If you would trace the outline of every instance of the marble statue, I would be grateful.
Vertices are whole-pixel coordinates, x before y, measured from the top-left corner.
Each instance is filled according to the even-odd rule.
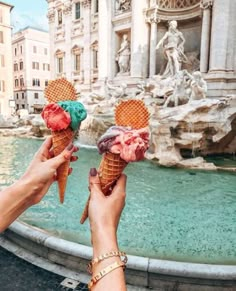
[[[116,7],[118,11],[123,11],[121,12],[126,11],[127,11],[131,9],[131,0],[116,0]]]
[[[157,51],[162,45],[164,49],[164,55],[167,60],[167,64],[165,70],[163,74],[163,77],[173,76],[181,70],[181,63],[187,61],[187,57],[184,53],[184,47],[185,39],[183,35],[177,28],[177,21],[170,21],[168,30],[165,34],[163,38],[159,41],[156,47]]]
[[[123,38],[120,48],[117,53],[117,57],[116,59],[118,63],[119,69],[118,75],[125,75],[129,73],[130,69],[130,44],[128,40],[128,35],[124,33]]]
[[[126,95],[127,84],[125,83],[124,82],[119,85],[117,85],[115,86],[110,84],[108,80],[106,83],[106,85],[108,90],[108,94],[110,98],[110,101],[115,103],[118,99],[125,97]]]
[[[191,76],[186,70],[186,72],[190,79],[189,84],[189,85],[191,89],[190,97],[190,101],[195,100],[205,99],[206,98],[207,88],[207,84],[205,80],[204,80],[200,71],[198,71],[194,72]]]
[[[186,78],[190,77],[187,75],[185,70],[177,72],[174,78],[174,83],[173,92],[166,100],[163,106],[163,107],[167,107],[171,105],[175,107],[176,106],[177,106],[188,103],[190,97],[189,84],[188,79]]]

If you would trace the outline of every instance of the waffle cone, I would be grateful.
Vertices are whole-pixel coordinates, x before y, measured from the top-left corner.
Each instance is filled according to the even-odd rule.
[[[73,140],[74,136],[74,132],[69,128],[66,129],[61,131],[53,131],[52,133],[53,147],[54,155],[56,156],[60,154]],[[64,199],[69,169],[70,165],[70,161],[65,161],[57,170],[57,178],[59,193],[60,202],[63,203]]]
[[[99,172],[99,175],[101,186],[102,191],[106,196],[110,194],[117,180],[120,176],[127,165],[128,163],[122,159],[121,159],[119,154],[115,154],[108,152],[104,154],[100,164],[98,172]]]
[[[64,78],[60,78],[62,79],[57,79],[49,82],[48,86],[45,89],[44,93],[48,101],[51,103],[55,102],[56,103],[60,101],[65,101],[69,100],[72,101],[76,101],[76,91],[73,85],[68,81]]]

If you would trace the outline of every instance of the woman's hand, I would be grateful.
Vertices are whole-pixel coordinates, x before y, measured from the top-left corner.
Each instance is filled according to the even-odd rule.
[[[89,216],[92,239],[92,244],[93,244],[95,253],[98,252],[102,252],[102,249],[107,252],[111,249],[117,249],[117,239],[116,234],[121,214],[123,209],[125,205],[126,189],[126,177],[123,173],[118,180],[110,196],[106,196],[102,193],[99,178],[96,169],[90,169],[89,185],[91,194],[89,205]]]
[[[90,169],[89,186],[91,194],[89,205],[89,216],[91,231],[93,250],[93,258],[95,258],[111,251],[115,251],[119,250],[117,240],[117,236],[116,234],[121,214],[125,204],[126,181],[126,177],[123,173],[118,180],[110,196],[106,196],[102,193],[99,178],[96,169]],[[118,268],[97,282],[92,288],[92,290],[101,291],[105,290],[124,291],[126,290],[124,273],[122,268]],[[121,263],[121,259],[118,257],[110,257],[94,265],[92,269],[94,275],[99,274],[103,268],[105,268],[115,262]]]
[[[48,137],[39,149],[35,155],[26,172],[21,178],[18,183],[25,184],[27,188],[32,190],[31,197],[31,203],[32,205],[36,204],[41,201],[41,200],[47,192],[52,183],[57,180],[56,173],[57,168],[62,164],[68,160],[73,161],[71,162],[75,161],[79,158],[71,155],[79,149],[71,144],[62,152],[62,153],[55,157],[54,158],[52,147],[52,137]],[[70,168],[68,174],[68,175],[72,172],[72,168]]]
[[[0,232],[7,228],[13,221],[27,209],[41,200],[47,192],[52,183],[56,180],[56,169],[62,164],[67,161],[74,161],[78,158],[71,155],[79,149],[71,144],[58,156],[54,157],[51,149],[52,145],[52,138],[48,137],[35,155],[29,167],[26,172],[17,182],[0,192]],[[70,169],[68,174],[72,173]]]

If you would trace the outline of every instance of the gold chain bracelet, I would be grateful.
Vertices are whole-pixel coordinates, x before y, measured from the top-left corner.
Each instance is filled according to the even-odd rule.
[[[123,267],[121,268],[125,269],[125,263],[121,262],[117,262],[117,261],[103,269],[92,278],[88,285],[88,289],[90,290],[92,286],[98,282],[98,281],[111,272],[116,269],[120,267]]]
[[[122,261],[125,265],[128,261],[127,256],[125,252],[117,251],[112,251],[108,253],[106,253],[97,257],[91,261],[88,265],[87,271],[91,274],[92,274],[92,267],[96,264],[108,258],[113,257],[119,256],[120,257],[124,257]]]

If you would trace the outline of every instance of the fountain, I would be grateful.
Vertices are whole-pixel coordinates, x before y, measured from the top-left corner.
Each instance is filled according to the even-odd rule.
[[[180,48],[176,46],[179,41],[164,49],[167,56],[167,64],[161,75],[155,75],[148,80],[140,80],[135,88],[130,88],[123,78],[119,83],[106,79],[101,91],[91,92],[89,96],[80,97],[87,108],[89,115],[86,121],[82,124],[78,141],[81,145],[95,146],[98,138],[114,123],[113,114],[114,107],[120,100],[135,98],[143,100],[150,110],[150,130],[151,134],[150,149],[147,155],[147,161],[127,166],[126,172],[129,178],[127,204],[119,229],[120,246],[130,254],[127,273],[127,282],[135,285],[154,288],[154,290],[197,290],[203,286],[212,291],[217,286],[235,286],[236,271],[235,234],[235,177],[236,165],[234,157],[230,162],[232,166],[221,165],[211,157],[217,155],[233,155],[236,149],[236,96],[230,95],[215,99],[207,98],[207,84],[196,66],[192,66],[186,61],[191,57],[183,50],[184,39],[175,22],[170,22],[170,28],[156,48],[168,41],[173,30],[183,42]],[[90,167],[97,166],[100,158],[94,149],[82,148],[80,152],[80,160],[75,166],[74,175],[70,178],[65,205],[59,205],[55,196],[56,189],[52,188],[41,204],[30,209],[0,237],[1,244],[21,255],[22,247],[37,256],[27,253],[23,257],[40,265],[42,256],[46,260],[48,269],[51,262],[63,266],[61,272],[72,270],[74,278],[86,278],[75,271],[85,272],[87,263],[92,254],[88,225],[79,226],[79,218],[87,197],[87,174]],[[37,140],[27,140],[7,136],[0,139],[0,155],[4,170],[0,174],[2,187],[12,183],[21,174],[41,142]],[[26,119],[28,126],[26,132],[18,130],[19,136],[41,137],[47,133],[40,117]],[[127,55],[121,59],[119,54],[118,63],[123,65],[118,74],[126,77],[131,56]],[[181,70],[180,58],[188,69]],[[12,152],[11,156],[5,157],[4,152]],[[16,131],[12,134],[18,136]],[[178,54],[174,51],[178,48]]]

